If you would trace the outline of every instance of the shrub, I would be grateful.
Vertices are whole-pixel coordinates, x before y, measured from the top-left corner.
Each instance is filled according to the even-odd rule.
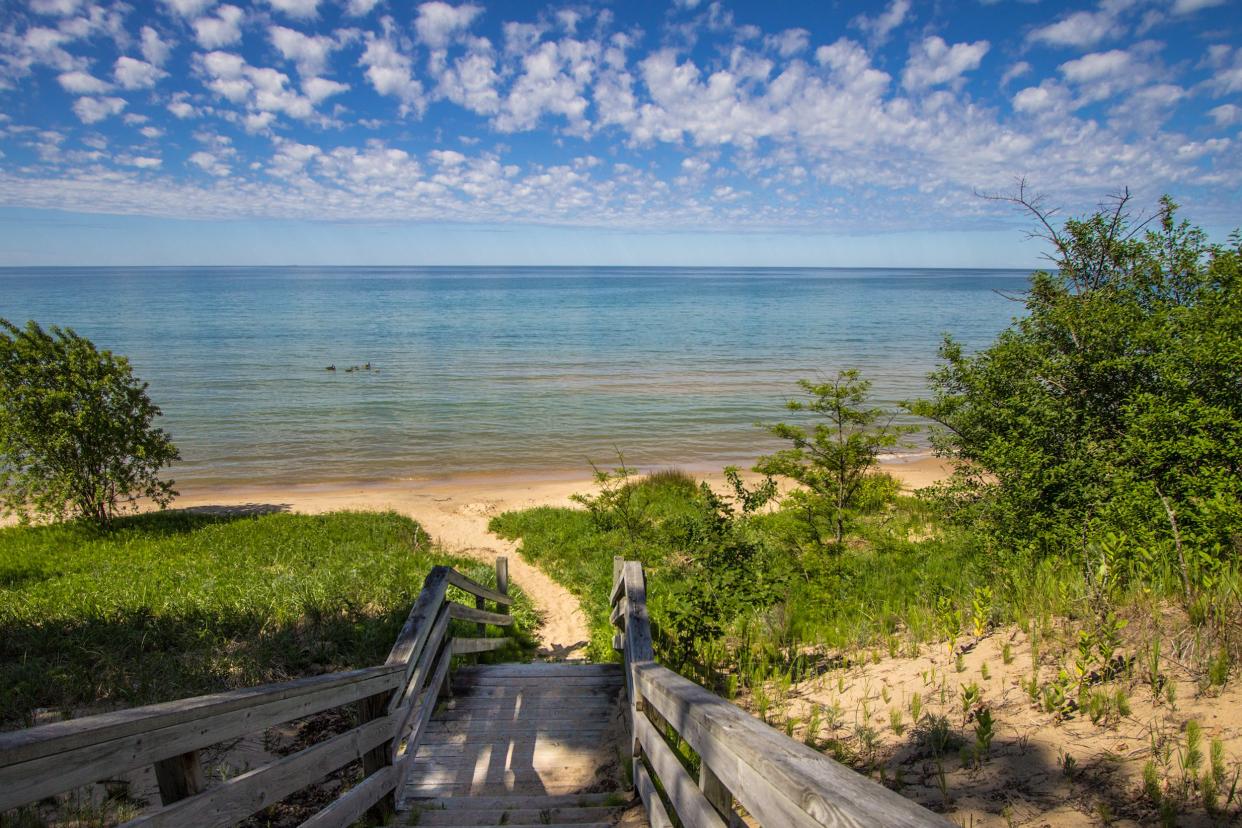
[[[98,350],[92,342],[69,329],[53,327],[46,331],[32,320],[22,329],[0,318],[0,510],[28,522],[33,517],[58,520],[70,514],[106,527],[115,515],[145,497],[163,508],[176,496],[171,481],[160,480],[159,470],[180,457],[168,434],[152,424],[162,413],[146,394],[147,385],[134,376],[127,358]]]

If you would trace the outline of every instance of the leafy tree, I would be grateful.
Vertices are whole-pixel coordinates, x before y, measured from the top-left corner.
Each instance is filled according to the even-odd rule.
[[[879,454],[900,444],[904,435],[914,431],[915,427],[894,424],[894,415],[882,408],[868,407],[870,382],[861,378],[858,370],[840,370],[833,380],[820,383],[800,379],[798,384],[809,399],[788,401],[787,408],[792,411],[807,412],[819,420],[812,427],[783,423],[764,426],[773,434],[792,443],[792,447],[759,459],[753,470],[764,474],[788,477],[802,484],[807,491],[791,496],[794,501],[812,516],[825,507],[830,518],[836,545],[840,546],[853,517],[875,487],[868,474],[874,469]]]
[[[32,516],[60,520],[70,514],[106,527],[117,513],[144,497],[164,507],[176,496],[171,482],[159,479],[159,470],[180,457],[168,434],[151,424],[161,413],[146,394],[147,385],[134,377],[127,358],[97,349],[93,343],[69,329],[53,327],[46,331],[32,320],[22,329],[0,318],[0,510],[28,522]]]
[[[1054,269],[1034,273],[1023,301],[1025,312],[987,348],[972,355],[950,337],[941,348],[943,366],[930,377],[934,395],[911,408],[940,424],[932,440],[939,453],[958,462],[957,473],[941,494],[990,535],[998,549],[1082,556],[1110,530],[1125,534],[1136,548],[1165,550],[1186,591],[1237,552],[1242,541],[1242,249],[1236,232],[1229,246],[1209,245],[1203,231],[1177,219],[1175,202],[1165,196],[1155,215],[1145,222],[1132,217],[1125,192],[1109,208],[1055,227],[1052,213],[1020,188],[1014,200],[1036,217],[1039,235],[1051,244]]]

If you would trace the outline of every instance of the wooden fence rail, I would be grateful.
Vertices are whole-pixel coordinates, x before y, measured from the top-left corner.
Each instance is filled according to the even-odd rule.
[[[230,826],[361,758],[365,779],[305,822],[317,828],[348,825],[366,813],[383,819],[395,810],[395,797],[420,743],[438,696],[445,691],[452,655],[499,649],[508,639],[482,637],[487,625],[511,626],[506,558],[496,558],[497,589],[489,588],[446,566],[433,567],[384,665],[169,702],[54,723],[0,735],[0,812],[151,764],[154,768],[163,805],[129,822],[128,826]],[[356,703],[359,723],[350,730],[211,787],[205,786],[198,753],[200,749],[309,715]],[[449,637],[451,618],[478,622],[480,638]],[[476,597],[476,606],[468,607],[446,599],[450,584]],[[496,604],[495,612],[484,609],[487,600]]]
[[[771,728],[715,694],[655,662],[647,607],[645,576],[640,562],[614,560],[611,618],[620,631],[614,638],[614,645],[624,656],[635,786],[645,806],[652,828],[672,828],[669,806],[686,828],[723,828],[740,824],[738,804],[761,825],[769,828],[831,826],[889,826],[896,828],[951,826],[951,822]],[[699,780],[693,779],[660,730],[667,724],[700,756]]]

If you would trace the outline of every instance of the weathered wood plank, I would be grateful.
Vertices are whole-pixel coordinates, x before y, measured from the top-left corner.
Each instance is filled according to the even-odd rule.
[[[469,677],[478,681],[499,680],[503,683],[512,678],[535,679],[542,680],[554,677],[559,678],[566,677],[607,675],[622,678],[624,666],[619,663],[605,663],[537,662],[535,663],[510,663],[461,667],[454,672],[455,677]]]
[[[614,556],[613,563],[613,569],[612,588],[610,592],[609,601],[610,605],[615,604],[619,597],[624,591],[624,576],[623,568],[625,563],[623,558],[619,556]]]
[[[509,582],[507,557],[503,556],[497,556],[495,562],[497,591],[509,598]]]
[[[366,751],[362,758],[363,771],[364,777],[369,777],[392,765],[394,729],[389,732],[389,738]],[[365,723],[391,715],[388,709],[389,701],[398,694],[385,693],[363,699],[359,704],[359,724]],[[374,802],[368,813],[370,819],[381,824],[387,822],[394,813],[396,808],[395,796],[391,791]]]
[[[433,698],[438,695],[439,683],[447,674],[446,663],[451,662],[451,654],[448,650],[447,641],[442,639],[433,652],[429,646],[425,654],[430,654],[427,674],[429,678],[423,687],[409,698],[401,708],[397,726],[394,731],[395,737],[393,754],[395,758],[403,754],[402,746],[404,741],[412,737],[411,722],[418,722],[428,707],[434,707]]]
[[[509,642],[509,638],[467,638],[453,637],[452,642],[453,655],[478,653],[492,651],[502,648]]]
[[[389,667],[372,667],[363,669],[317,676],[116,711],[43,725],[18,731],[0,733],[0,767],[6,766],[100,742],[273,701],[320,693],[329,689],[353,684],[380,676],[390,676],[394,671]]]
[[[400,769],[398,782],[403,784],[409,765],[421,744],[427,726],[436,707],[438,687],[446,680],[452,659],[451,650],[446,646],[442,646],[435,669],[420,702],[416,707],[411,704],[410,713],[403,718],[403,723],[396,731],[398,735],[397,741],[396,764]],[[404,722],[412,718],[413,725],[408,735],[402,735],[406,726]]]
[[[437,616],[444,601],[447,588],[448,567],[435,566],[425,579],[423,587],[394,644],[385,663],[389,665],[400,664],[405,666],[405,677],[407,681],[431,631],[433,621]]]
[[[624,564],[626,601],[628,605],[626,629],[628,644],[627,657],[634,663],[653,660],[653,652],[649,618],[647,610],[645,577],[641,565],[633,560]]]
[[[373,804],[394,791],[396,786],[396,768],[389,766],[368,777],[301,824],[300,828],[346,828],[358,820]]]
[[[199,828],[224,828],[276,802],[318,780],[351,761],[361,758],[366,751],[391,737],[394,723],[393,716],[372,721],[294,754],[231,779],[207,791],[126,823],[124,828],[150,828],[193,825]]]
[[[131,731],[117,739],[87,740],[94,733],[88,719],[78,720],[79,729],[57,741],[61,744],[77,742],[79,747],[0,767],[0,811],[216,743],[263,730],[286,721],[354,702],[362,698],[394,690],[402,679],[400,669],[383,667],[354,672],[346,678],[327,676],[263,688],[261,693],[243,691],[184,701],[198,716],[187,718],[179,703],[152,706],[162,709],[145,720],[156,722],[174,720],[171,726],[132,730],[136,718],[117,724],[105,723],[97,732]],[[240,696],[251,705],[238,707]],[[9,755],[0,752],[6,762]]]
[[[495,590],[481,584],[453,569],[449,569],[447,577],[449,583],[477,597],[493,601],[500,604],[508,606],[513,603],[513,598],[501,591]]]
[[[624,628],[624,618],[628,609],[626,600],[624,598],[613,603],[610,613],[610,624],[620,628]]]
[[[417,662],[409,673],[403,692],[399,695],[394,695],[390,703],[390,711],[408,703],[422,691],[424,682],[432,667],[447,632],[450,620],[447,606],[441,605],[438,614],[430,632],[421,648]]]
[[[162,803],[167,805],[198,793],[204,789],[204,778],[197,750],[154,762],[154,771],[159,789]]]
[[[480,681],[468,676],[463,676],[459,671],[454,677],[455,686],[461,688],[471,688],[472,692],[481,697],[517,693],[525,693],[530,695],[568,693],[604,693],[620,689],[624,683],[620,673],[597,675],[573,676],[569,675],[550,678],[528,677],[515,677],[501,681]],[[506,642],[506,638],[488,638],[481,640]],[[454,641],[469,641],[477,639],[454,639]]]
[[[652,662],[633,665],[641,697],[666,719],[702,758],[751,815],[765,825],[812,826],[888,826],[906,828],[917,826],[948,826],[952,823],[774,730],[713,693]]]
[[[635,787],[643,803],[648,816],[649,828],[674,828],[658,792],[641,760],[636,760],[634,766],[634,773]]]
[[[490,612],[464,606],[455,602],[448,602],[450,616],[455,619],[478,622],[500,626],[510,626],[513,622],[511,615]]]
[[[635,724],[638,738],[645,756],[655,773],[682,824],[688,828],[725,828],[725,824],[677,758],[668,744],[645,715],[639,715]]]
[[[740,828],[742,823],[734,807],[732,794],[705,762],[700,762],[699,777],[699,787],[708,801],[722,817],[730,828]]]

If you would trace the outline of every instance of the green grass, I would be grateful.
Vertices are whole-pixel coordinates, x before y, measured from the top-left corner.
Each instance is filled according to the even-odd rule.
[[[414,521],[394,513],[272,514],[244,517],[173,511],[123,519],[112,532],[101,533],[81,525],[0,528],[0,728],[28,727],[37,707],[78,714],[102,707],[132,706],[329,671],[367,666],[383,662],[431,566],[448,563],[481,582],[494,585],[494,571],[488,565],[440,553]],[[519,594],[514,608],[521,641],[528,647],[535,618],[528,601]],[[474,625],[462,625],[462,635],[475,636]],[[511,649],[503,657],[521,657]]]
[[[898,496],[893,503],[863,517],[842,551],[798,540],[797,517],[788,510],[741,519],[741,533],[763,550],[753,572],[768,580],[769,602],[743,609],[729,619],[723,640],[695,645],[700,655],[737,669],[739,648],[788,653],[801,645],[847,650],[882,643],[895,634],[913,641],[943,640],[946,636],[937,613],[942,598],[968,618],[974,588],[995,583],[998,574],[973,536],[938,519],[932,506],[916,497]],[[695,485],[683,475],[667,473],[633,483],[633,505],[646,529],[635,537],[620,528],[602,529],[584,509],[542,507],[499,515],[490,524],[494,533],[521,541],[520,553],[580,597],[592,629],[590,656],[601,660],[613,658],[607,601],[611,585],[611,560],[616,555],[642,561],[648,576],[648,599],[659,645],[659,630],[689,594],[706,590],[686,564],[691,552],[679,546],[679,523],[694,513]],[[1049,587],[1033,578],[1017,597],[997,588],[995,616],[1015,618],[1034,592]],[[1055,595],[1069,595],[1081,577],[1068,567],[1041,573],[1059,585]],[[734,653],[718,652],[723,645]]]

